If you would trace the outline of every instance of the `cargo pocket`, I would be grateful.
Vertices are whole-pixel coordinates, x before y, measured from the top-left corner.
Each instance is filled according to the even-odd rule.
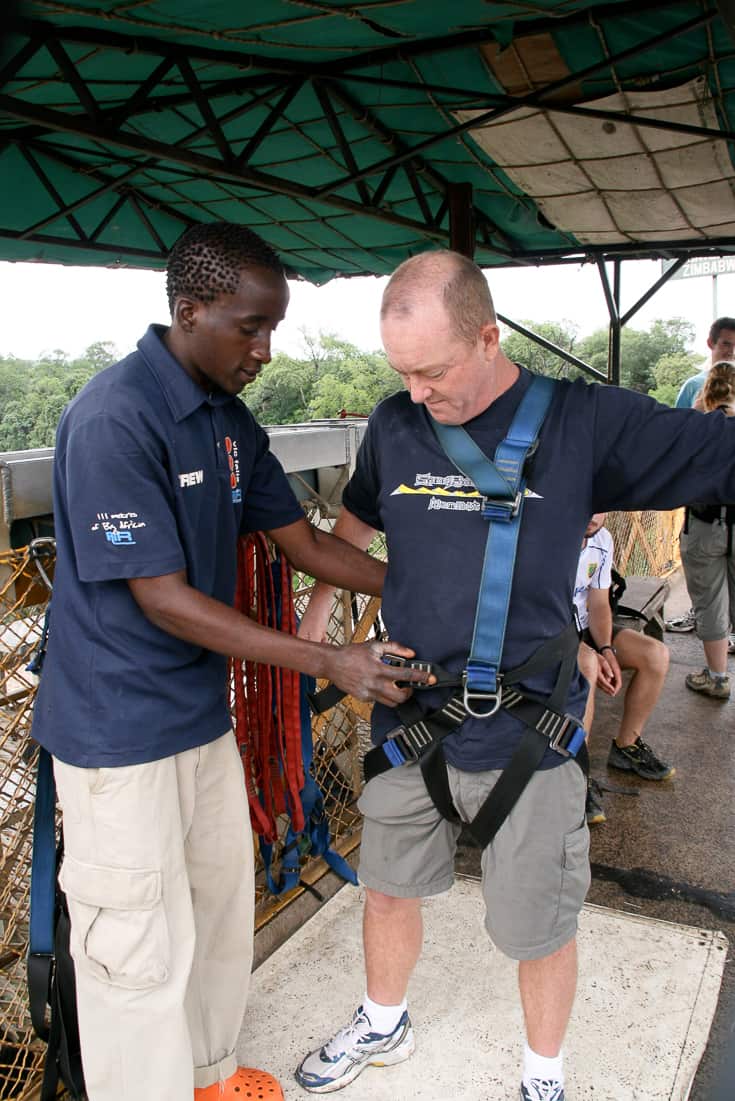
[[[76,963],[102,982],[129,989],[147,989],[165,983],[169,972],[169,933],[162,898],[161,872],[157,870],[111,868],[84,863],[67,854],[64,858],[59,880],[67,897],[72,927],[72,951]]]
[[[564,844],[560,914],[561,921],[575,919],[583,903],[591,882],[591,874],[589,860],[589,830],[584,822],[580,827],[566,834],[564,838]]]

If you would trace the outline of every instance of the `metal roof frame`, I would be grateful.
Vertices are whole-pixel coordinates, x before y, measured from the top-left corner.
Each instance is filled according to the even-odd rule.
[[[107,1],[89,6],[28,0],[6,19],[4,49],[0,59],[0,160],[12,150],[34,194],[33,216],[0,213],[0,250],[10,257],[117,262],[162,268],[173,240],[191,223],[216,217],[219,203],[261,213],[272,199],[286,202],[300,217],[281,227],[296,243],[281,250],[295,273],[317,280],[326,263],[341,274],[389,271],[403,256],[430,246],[454,247],[486,266],[595,262],[612,326],[609,381],[619,380],[619,330],[676,269],[662,276],[638,304],[620,316],[620,264],[623,259],[659,256],[684,260],[735,250],[735,234],[659,241],[629,240],[611,244],[582,244],[545,221],[542,213],[466,140],[469,132],[527,106],[612,125],[658,129],[735,147],[735,71],[731,4],[705,1],[673,5],[654,0],[583,4],[570,0],[531,4],[490,2],[485,9],[496,16],[443,34],[421,33],[420,5],[407,0],[385,0],[356,7],[343,1],[298,7],[317,10],[314,25],[358,27],[358,38],[382,44],[347,47],[334,59],[294,36],[285,47],[242,48],[198,25],[151,34],[149,18],[141,29],[124,6]],[[686,73],[706,70],[721,93],[717,105],[720,128],[586,106],[596,81],[614,85],[640,63],[641,81],[661,85]],[[562,77],[529,80],[530,90],[521,96],[504,91],[484,63],[460,82],[447,82],[432,64],[466,66],[476,51],[499,44],[515,49],[546,35],[564,43],[581,34],[591,34],[600,47],[590,58],[576,45],[575,62]],[[250,7],[262,18],[237,36],[246,39],[267,24],[290,36],[301,33],[287,0],[262,0]],[[381,95],[389,91],[416,111],[419,101],[431,106],[439,122],[423,136],[400,125],[407,115],[386,110]],[[300,177],[299,167],[317,119],[329,136],[317,183]],[[302,142],[293,171],[263,167],[263,152],[287,139]],[[301,260],[314,252],[308,233],[308,218],[329,226],[330,236],[314,269]],[[396,230],[396,240],[379,257],[364,240],[369,225]],[[681,47],[680,72],[657,74],[653,60],[661,50]],[[391,8],[418,21],[406,32],[390,24]],[[452,113],[469,104],[482,114],[461,122]],[[537,228],[525,238],[505,212]],[[144,15],[164,10],[167,0],[146,0]],[[127,238],[121,248],[111,229],[124,219]],[[619,28],[640,27],[643,19],[648,33],[622,36]],[[112,76],[104,82],[98,59],[109,59]],[[202,199],[192,193],[203,180],[212,191]],[[448,141],[460,149],[455,162],[447,155]],[[478,17],[473,0],[458,7]],[[357,236],[349,229],[363,219]],[[485,179],[496,190],[484,194]]]

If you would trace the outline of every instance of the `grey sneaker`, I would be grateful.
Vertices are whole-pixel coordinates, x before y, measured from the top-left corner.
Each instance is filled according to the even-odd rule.
[[[700,673],[688,674],[685,679],[686,686],[692,690],[717,699],[727,700],[730,696],[730,681],[729,676],[713,677],[708,669],[704,668]]]
[[[520,1094],[521,1101],[565,1101],[564,1087],[558,1080],[531,1079],[530,1084],[522,1083]]]
[[[675,774],[675,768],[669,764],[660,760],[648,744],[638,737],[632,745],[620,748],[613,739],[607,761],[607,766],[625,771],[633,771],[642,778],[657,781],[669,779]]]
[[[303,1089],[313,1093],[326,1093],[338,1090],[349,1084],[368,1066],[386,1066],[396,1064],[408,1059],[415,1049],[415,1042],[410,1020],[407,1012],[403,1013],[395,1029],[389,1034],[375,1033],[368,1017],[361,1005],[356,1011],[350,1024],[341,1030],[321,1048],[309,1054],[302,1062],[295,1073],[296,1080]]]
[[[667,631],[678,633],[686,633],[694,630],[695,626],[695,614],[693,608],[690,608],[684,615],[670,619],[665,621],[665,627]]]

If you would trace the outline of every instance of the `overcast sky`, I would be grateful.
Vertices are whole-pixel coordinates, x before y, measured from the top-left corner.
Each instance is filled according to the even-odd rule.
[[[0,334],[0,354],[32,359],[58,347],[74,356],[96,341],[111,340],[122,355],[131,349],[150,321],[165,322],[169,319],[162,272],[2,262],[0,266],[0,300],[3,304]],[[490,271],[488,277],[498,312],[515,319],[566,320],[577,325],[581,337],[607,324],[607,312],[599,276],[594,265]],[[368,351],[380,347],[378,311],[384,279],[368,277],[334,281],[320,288],[294,281],[288,316],[275,335],[274,350],[300,354],[303,330],[334,333]],[[705,341],[714,312],[713,282],[710,277],[671,280],[632,320],[632,327],[645,328],[656,318],[687,317],[696,325],[696,351],[706,352]],[[659,261],[628,262],[622,265],[622,303],[624,312],[662,273]],[[717,314],[735,314],[735,273],[717,278]]]

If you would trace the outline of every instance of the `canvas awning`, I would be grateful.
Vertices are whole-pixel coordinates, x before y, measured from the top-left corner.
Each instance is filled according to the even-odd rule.
[[[702,255],[735,247],[732,143],[735,138],[735,54],[725,4],[699,3],[460,0],[371,0],[363,4],[324,0],[22,0],[7,14],[0,69],[0,257],[79,263],[160,267],[174,239],[192,222],[226,218],[251,225],[286,256],[295,273],[320,283],[337,274],[386,273],[411,253],[438,244],[471,249],[482,266],[618,257]]]

